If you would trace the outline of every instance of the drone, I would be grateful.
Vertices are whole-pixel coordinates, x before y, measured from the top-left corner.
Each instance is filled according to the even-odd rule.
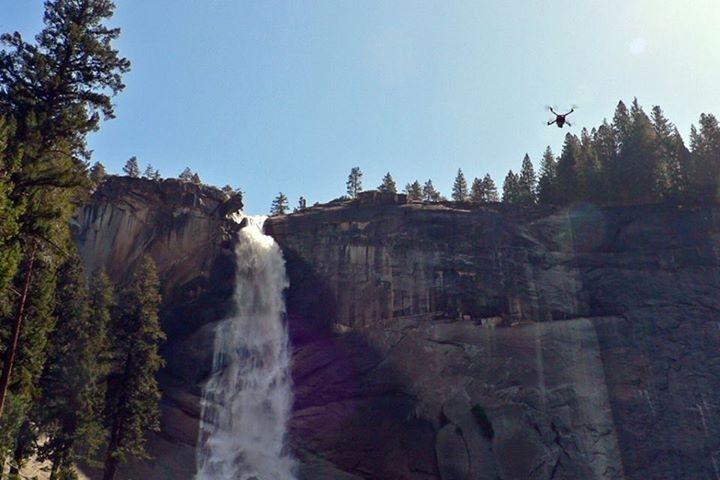
[[[563,128],[564,125],[572,126],[572,124],[566,120],[566,116],[574,112],[574,107],[568,112],[564,114],[559,114],[554,111],[552,107],[548,107],[551,113],[552,113],[557,117],[553,120],[546,123],[549,125],[556,124],[558,128]]]

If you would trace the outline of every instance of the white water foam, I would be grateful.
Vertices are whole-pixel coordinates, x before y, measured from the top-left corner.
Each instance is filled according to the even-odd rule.
[[[271,237],[263,234],[262,227],[266,217],[245,217],[248,225],[241,229],[236,249],[237,269],[234,316],[219,323],[215,333],[213,364],[213,373],[203,389],[201,424],[198,443],[196,480],[295,480],[293,471],[295,464],[286,447],[286,428],[292,405],[292,396],[287,328],[284,320],[285,308],[283,292],[289,285],[281,250]]]

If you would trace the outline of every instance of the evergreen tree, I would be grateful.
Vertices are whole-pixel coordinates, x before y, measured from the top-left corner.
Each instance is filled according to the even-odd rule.
[[[689,154],[677,129],[665,116],[660,106],[653,106],[651,120],[656,135],[658,156],[655,176],[655,188],[658,196],[663,199],[677,200],[684,196],[688,193],[690,175]]]
[[[187,167],[179,174],[178,179],[182,182],[189,183],[193,181],[193,177],[194,173],[192,171],[189,167]]]
[[[143,174],[143,177],[150,179],[154,179],[153,178],[155,174],[155,171],[151,164],[148,164]]]
[[[350,198],[356,198],[362,190],[362,173],[359,167],[353,167],[350,172],[346,185],[347,189],[347,193]]]
[[[87,134],[98,129],[101,120],[114,117],[111,97],[123,89],[122,74],[129,69],[129,63],[113,49],[112,42],[120,31],[106,26],[107,19],[112,16],[114,5],[110,0],[51,0],[45,2],[44,28],[34,39],[34,43],[25,42],[19,33],[3,35],[1,39],[7,48],[0,50],[0,114],[12,129],[11,136],[0,135],[3,151],[0,160],[0,209],[10,210],[11,215],[1,221],[0,234],[5,235],[6,228],[15,229],[9,237],[0,239],[0,261],[4,263],[6,253],[19,253],[24,259],[14,278],[15,290],[20,293],[11,303],[4,301],[8,292],[0,290],[1,316],[10,321],[0,324],[3,341],[7,340],[3,354],[0,384],[0,456],[7,452],[5,439],[15,437],[15,461],[21,461],[34,434],[32,424],[27,418],[46,353],[47,337],[54,323],[52,312],[58,247],[68,239],[67,221],[75,211],[76,203],[87,190],[89,179],[86,163],[90,155],[86,142]],[[22,435],[15,435],[17,425],[23,425]],[[8,250],[3,244],[10,241]]]
[[[285,215],[288,210],[288,197],[281,192],[275,198],[272,203],[271,207],[270,216]]]
[[[166,338],[159,325],[158,311],[160,303],[158,276],[153,261],[147,256],[139,264],[128,287],[122,292],[118,315],[113,321],[112,330],[113,351],[117,353],[117,370],[110,374],[107,390],[107,411],[110,428],[109,438],[104,467],[103,480],[113,480],[119,463],[127,461],[129,457],[148,458],[145,452],[146,432],[159,430],[159,407],[160,393],[155,373],[164,365],[158,351],[158,346]]]
[[[89,176],[91,181],[93,185],[97,186],[103,181],[107,174],[105,167],[101,162],[96,162],[91,168],[89,172]]]
[[[407,196],[408,200],[417,201],[421,200],[423,195],[422,191],[422,187],[418,180],[416,180],[412,183],[408,183],[405,187],[405,192]]]
[[[393,193],[393,194],[397,193],[397,189],[396,184],[390,173],[388,171],[382,179],[382,183],[378,187],[378,191],[385,193]]]
[[[442,197],[439,192],[435,189],[433,185],[432,180],[428,179],[425,183],[422,190],[422,196],[424,201],[431,202],[436,202],[440,201]]]
[[[619,163],[618,156],[619,150],[617,137],[613,126],[609,124],[604,120],[594,133],[592,142],[598,163],[599,174],[597,177],[597,184],[595,189],[598,194],[596,200],[600,203],[607,203],[615,194],[615,172],[619,171]]]
[[[503,186],[503,192],[502,201],[506,203],[517,203],[520,201],[519,178],[511,169],[509,171],[505,178]]]
[[[158,169],[155,169],[151,176],[148,178],[151,178],[153,180],[158,181],[162,178],[161,175],[161,174]]]
[[[126,163],[123,168],[123,172],[128,176],[132,178],[138,178],[140,175],[140,170],[139,163],[136,156],[132,156]]]
[[[474,203],[479,203],[484,201],[485,196],[485,192],[483,183],[481,179],[475,177],[471,186],[469,200]]]
[[[453,201],[461,202],[467,200],[468,196],[468,192],[467,183],[463,173],[461,169],[458,170],[453,186],[452,196],[451,197]]]
[[[298,206],[296,210],[297,211],[302,211],[306,209],[307,209],[307,203],[306,199],[302,196],[300,196],[298,202]]]
[[[52,465],[50,478],[76,478],[74,466],[81,456],[89,460],[104,438],[102,424],[105,390],[104,383],[110,367],[109,346],[107,331],[109,324],[109,309],[112,299],[109,282],[106,275],[100,273],[91,293],[87,291],[79,257],[74,256],[67,259],[58,271],[58,285],[55,310],[57,326],[50,336],[48,359],[40,381],[41,389],[39,422],[46,439],[39,451],[39,458],[50,460]]]
[[[484,202],[498,202],[499,198],[498,191],[494,181],[488,172],[484,177],[482,181],[484,194]]]
[[[521,170],[518,180],[517,186],[518,190],[518,202],[525,204],[533,204],[537,202],[536,189],[537,180],[532,163],[528,154],[526,153],[523,159]]]
[[[562,152],[557,164],[557,182],[556,199],[559,204],[568,204],[578,200],[578,180],[576,167],[580,153],[580,143],[578,137],[569,133],[566,134]]]
[[[705,201],[715,201],[719,199],[718,185],[720,185],[720,127],[715,116],[708,114],[701,114],[699,122],[700,129],[692,125],[690,139],[691,145],[692,172],[690,181],[693,194],[696,198]]]
[[[553,204],[557,202],[557,193],[556,195],[557,183],[556,173],[557,165],[553,153],[549,145],[544,152],[541,167],[540,176],[538,182],[538,201],[542,204]]]

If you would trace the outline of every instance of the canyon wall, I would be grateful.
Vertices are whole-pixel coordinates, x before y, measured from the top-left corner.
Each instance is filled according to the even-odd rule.
[[[287,295],[288,319],[293,349],[294,411],[290,426],[290,445],[300,461],[300,479],[663,479],[720,478],[720,321],[719,208],[714,205],[687,207],[657,205],[604,208],[585,205],[569,209],[449,203],[431,204],[408,203],[403,196],[368,193],[356,200],[338,201],[267,221],[266,229],[282,246],[291,285]],[[225,217],[240,206],[214,190],[177,182],[114,178],[103,184],[79,213],[74,227],[84,262],[91,270],[102,265],[121,283],[141,254],[150,254],[159,266],[164,301],[161,316],[169,338],[162,351],[168,363],[160,378],[164,394],[162,432],[151,439],[152,460],[127,466],[124,478],[189,479],[193,476],[198,397],[210,365],[213,325],[229,313],[234,267],[235,224]]]
[[[605,208],[584,205],[560,210],[493,205],[407,203],[404,197],[369,193],[354,201],[341,202],[270,220],[266,228],[284,248],[291,282],[288,298],[291,332],[296,340],[295,371],[296,408],[291,427],[296,448],[309,462],[316,458],[361,478],[454,479],[674,479],[719,478],[720,446],[720,328],[719,209],[715,206],[684,207],[657,205]]]

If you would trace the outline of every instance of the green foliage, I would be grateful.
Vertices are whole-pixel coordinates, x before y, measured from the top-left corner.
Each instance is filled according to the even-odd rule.
[[[494,181],[488,172],[484,177],[482,181],[482,185],[484,194],[484,202],[498,202],[499,198],[498,191]]]
[[[138,178],[140,175],[140,170],[139,163],[137,157],[132,156],[126,163],[122,170],[128,176],[132,178]]]
[[[429,202],[437,202],[442,200],[442,195],[435,189],[431,179],[428,179],[425,183],[422,189],[422,200]]]
[[[378,187],[378,191],[385,193],[397,193],[397,187],[395,182],[390,173],[388,171],[382,179],[382,183]]]
[[[557,202],[557,194],[556,190],[557,186],[557,165],[551,148],[548,146],[543,155],[541,166],[540,175],[537,188],[538,202],[546,204],[553,204]]]
[[[353,167],[351,170],[346,183],[346,187],[347,193],[350,198],[356,198],[358,194],[362,191],[362,173],[359,167]]]
[[[107,176],[107,172],[105,166],[99,162],[95,162],[95,164],[91,167],[89,172],[89,176],[91,183],[95,186],[99,185],[105,178]]]
[[[38,452],[40,459],[49,459],[60,478],[69,478],[74,475],[74,464],[80,458],[91,459],[105,437],[102,423],[105,395],[105,381],[110,369],[110,348],[107,331],[110,321],[109,309],[112,303],[112,291],[107,277],[103,272],[96,276],[90,291],[86,288],[85,281],[79,258],[71,255],[58,270],[58,284],[55,310],[56,326],[49,339],[48,358],[40,382],[42,393],[38,401],[38,423],[47,439]]]
[[[275,216],[282,215],[286,214],[289,208],[288,203],[288,197],[280,191],[279,193],[275,198],[272,203],[270,213],[271,216]]]
[[[502,201],[509,203],[518,203],[520,200],[519,179],[517,175],[511,170],[510,170],[506,176],[504,181],[503,188],[503,194]]]
[[[159,430],[159,402],[160,394],[155,374],[164,364],[158,352],[159,345],[165,338],[159,323],[158,312],[160,301],[158,276],[153,261],[147,257],[141,260],[128,287],[122,292],[116,317],[112,324],[113,351],[117,354],[115,371],[111,373],[108,384],[106,412],[110,423],[110,434],[105,465],[105,478],[112,478],[118,463],[126,461],[129,457],[146,458],[145,445],[147,432]]]
[[[415,180],[414,182],[406,184],[404,191],[408,198],[408,200],[418,201],[422,199],[422,187],[418,180]]]
[[[456,177],[454,181],[452,193],[451,197],[453,201],[463,201],[467,200],[468,196],[468,192],[467,183],[463,173],[461,169],[458,169]]]
[[[517,183],[517,188],[518,202],[525,204],[533,204],[537,202],[536,187],[537,181],[533,165],[528,154],[525,154],[522,164],[521,171]]]

